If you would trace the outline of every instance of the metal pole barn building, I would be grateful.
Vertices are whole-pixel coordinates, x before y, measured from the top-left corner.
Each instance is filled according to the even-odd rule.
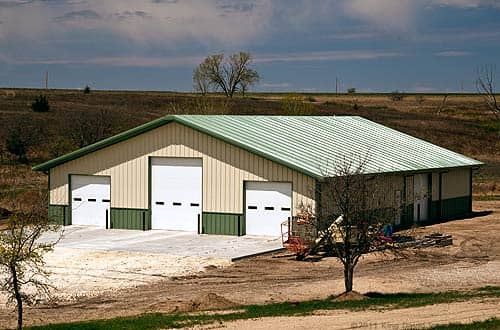
[[[341,160],[367,156],[366,174],[383,174],[385,191],[393,202],[405,205],[402,212],[395,221],[397,225],[408,226],[414,223],[431,223],[439,220],[463,217],[472,211],[472,171],[483,163],[357,116],[248,116],[226,115],[177,115],[163,117],[39,165],[32,169],[46,172],[49,177],[49,215],[63,225],[73,224],[138,230],[161,229],[189,231],[207,234],[280,236],[280,223],[300,211],[304,205],[316,210],[321,203],[318,191],[326,173],[332,173],[332,165]]]

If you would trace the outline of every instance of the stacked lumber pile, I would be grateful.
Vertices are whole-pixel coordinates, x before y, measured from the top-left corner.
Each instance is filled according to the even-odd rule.
[[[427,235],[422,238],[415,238],[411,240],[406,241],[397,243],[399,247],[404,248],[409,248],[407,247],[416,248],[423,248],[432,246],[436,246],[441,247],[448,246],[453,244],[453,240],[451,235],[445,235],[441,233],[432,233],[434,234]]]

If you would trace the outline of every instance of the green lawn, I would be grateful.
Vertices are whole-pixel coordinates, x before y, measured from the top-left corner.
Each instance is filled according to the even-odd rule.
[[[27,328],[31,329],[76,329],[80,330],[101,329],[148,329],[177,328],[217,322],[225,322],[235,320],[279,316],[295,316],[306,315],[318,310],[324,310],[347,309],[352,310],[375,309],[398,309],[467,300],[477,298],[491,298],[500,297],[500,287],[486,287],[469,291],[453,291],[441,293],[401,293],[393,294],[367,293],[369,299],[358,301],[334,302],[330,299],[308,301],[293,303],[288,302],[265,305],[252,305],[240,306],[232,313],[208,314],[172,314],[150,313],[132,317],[123,317],[106,320],[91,321],[60,324],[53,324],[46,326]],[[446,330],[455,328],[442,328]],[[498,326],[498,321],[493,321]]]
[[[496,318],[492,318],[484,321],[479,321],[471,323],[465,324],[451,324],[432,327],[425,330],[476,330],[480,329],[483,330],[496,329],[500,329],[500,319]]]

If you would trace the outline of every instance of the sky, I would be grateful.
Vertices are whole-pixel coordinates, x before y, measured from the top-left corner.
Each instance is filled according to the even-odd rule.
[[[476,71],[486,65],[496,67],[495,80],[500,86],[500,0],[214,0],[0,0],[0,88],[44,87],[44,73],[48,70],[49,88],[83,88],[86,84],[95,89],[192,91],[192,70],[208,55],[222,53],[228,55],[242,50],[253,54],[253,66],[261,76],[260,82],[253,87],[253,91],[335,92],[335,80],[339,80],[339,92],[353,87],[362,92],[390,92],[396,90],[407,92],[475,92]]]

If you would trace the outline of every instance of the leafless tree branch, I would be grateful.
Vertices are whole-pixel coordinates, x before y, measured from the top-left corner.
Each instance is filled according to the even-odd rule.
[[[487,65],[477,70],[476,87],[479,94],[483,96],[484,101],[497,120],[500,120],[500,106],[497,101],[494,86],[495,66],[491,65]]]

